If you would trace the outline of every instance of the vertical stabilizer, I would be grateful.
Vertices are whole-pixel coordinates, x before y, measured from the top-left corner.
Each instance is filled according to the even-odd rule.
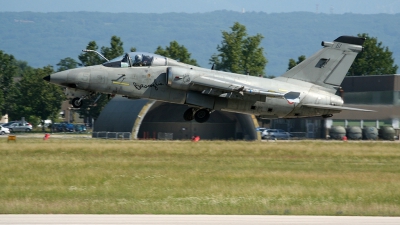
[[[331,92],[335,92],[337,87],[340,85],[358,53],[362,51],[365,38],[349,36],[340,36],[332,42],[321,42],[324,48],[305,60],[295,67],[275,79],[282,80],[288,80],[287,78],[308,82],[325,87]]]

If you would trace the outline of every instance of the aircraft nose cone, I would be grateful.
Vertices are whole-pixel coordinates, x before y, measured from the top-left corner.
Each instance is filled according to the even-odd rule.
[[[68,77],[69,71],[60,71],[62,72],[57,72],[49,75],[45,77],[43,77],[43,81],[44,80],[51,83],[59,85],[64,85],[62,84],[66,83]]]
[[[50,75],[47,76],[42,79],[46,81],[49,82],[50,82]]]

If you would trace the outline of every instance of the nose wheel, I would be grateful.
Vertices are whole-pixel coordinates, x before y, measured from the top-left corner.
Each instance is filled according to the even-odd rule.
[[[81,107],[83,103],[83,99],[91,98],[97,93],[92,93],[94,92],[90,93],[90,95],[84,95],[81,97],[77,97],[72,99],[71,102],[72,106],[75,108],[79,108]],[[101,95],[100,93],[92,104],[94,105],[99,99],[100,99]]]
[[[74,108],[79,108],[81,107],[83,103],[82,98],[75,97],[77,98],[72,99],[71,103]]]

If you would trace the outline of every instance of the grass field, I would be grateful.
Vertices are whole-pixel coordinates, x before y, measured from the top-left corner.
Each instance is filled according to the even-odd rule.
[[[0,140],[0,213],[42,213],[141,214],[277,214],[300,215],[363,215],[400,216],[400,144],[393,142],[331,142],[327,141],[299,142],[249,142],[201,141],[196,143],[175,141],[171,142],[155,141],[113,141],[88,139],[68,140],[50,138],[47,142],[40,139],[20,139],[15,143],[7,143],[4,138]]]

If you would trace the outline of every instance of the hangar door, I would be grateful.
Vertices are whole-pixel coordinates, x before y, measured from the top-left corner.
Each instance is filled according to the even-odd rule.
[[[174,140],[185,139],[191,139],[192,136],[199,135],[203,139],[207,139],[211,140],[216,139],[220,139],[224,140],[231,139],[236,139],[236,125],[237,121],[227,116],[225,112],[215,111],[210,115],[210,119],[205,123],[198,123],[194,121],[185,121],[183,118],[183,114],[188,107],[184,105],[156,102],[146,115],[139,129],[138,138],[157,138],[158,133],[172,133]]]

